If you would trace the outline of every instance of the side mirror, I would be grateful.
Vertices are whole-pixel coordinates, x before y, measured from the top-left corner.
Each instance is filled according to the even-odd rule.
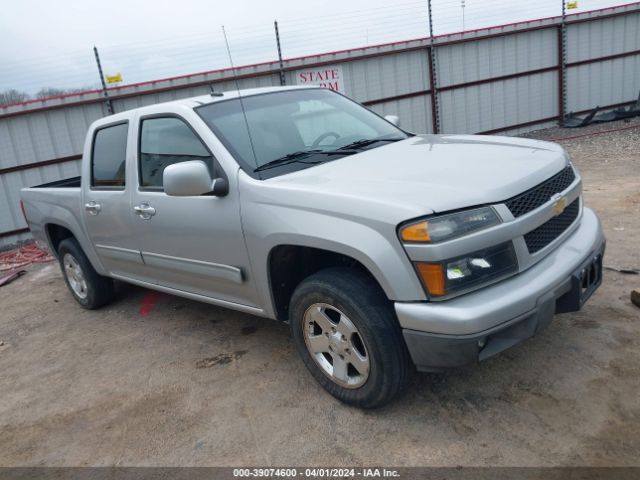
[[[228,193],[228,183],[225,179],[221,178],[212,179],[206,164],[200,160],[189,161],[173,164],[165,168],[163,174],[163,184],[165,193],[170,196],[200,196],[204,195],[223,196]]]
[[[400,120],[398,116],[394,115],[388,115],[384,117],[386,120],[394,125],[399,127],[400,125]]]

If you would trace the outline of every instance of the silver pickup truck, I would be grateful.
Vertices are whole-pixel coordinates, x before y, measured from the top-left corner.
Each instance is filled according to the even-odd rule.
[[[113,299],[113,279],[289,323],[295,345],[311,374],[328,392],[346,403],[365,408],[384,405],[404,388],[413,370],[432,371],[484,360],[538,333],[558,313],[577,311],[600,284],[605,241],[597,215],[583,206],[580,176],[561,147],[552,143],[509,137],[456,135],[414,135],[399,128],[397,116],[383,118],[343,96],[325,89],[280,87],[220,93],[139,108],[100,119],[91,125],[83,151],[82,176],[22,190],[23,209],[35,239],[58,257],[69,291],[81,306],[94,310]]]

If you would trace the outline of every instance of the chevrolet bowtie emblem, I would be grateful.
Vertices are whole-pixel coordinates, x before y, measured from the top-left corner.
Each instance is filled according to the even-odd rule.
[[[552,207],[552,210],[554,214],[554,216],[558,216],[563,213],[566,208],[567,204],[567,198],[563,196],[559,196],[556,200]]]

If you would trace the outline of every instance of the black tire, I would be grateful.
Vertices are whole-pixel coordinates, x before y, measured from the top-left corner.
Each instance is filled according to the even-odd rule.
[[[98,274],[93,267],[75,238],[66,238],[60,244],[58,250],[58,256],[60,265],[65,282],[75,300],[84,308],[89,309],[97,309],[109,303],[114,298],[114,284],[112,279]],[[72,286],[65,264],[65,260],[70,260],[69,256],[75,260],[81,271],[84,282],[87,286],[82,295],[78,294]]]
[[[399,324],[392,305],[375,280],[361,272],[346,268],[330,268],[311,275],[300,284],[293,293],[290,304],[290,326],[295,345],[305,365],[317,381],[332,395],[344,403],[361,408],[376,408],[384,405],[399,395],[406,386],[413,370]],[[331,307],[343,313],[355,328],[364,346],[368,360],[368,376],[362,385],[346,388],[338,383],[318,362],[323,362],[321,355],[333,366],[337,350],[334,343],[333,350],[328,355],[311,352],[305,340],[306,335],[331,336],[317,331],[318,326],[311,321],[309,315],[305,321],[305,314],[313,310],[332,313]],[[331,308],[320,307],[322,303]],[[358,370],[352,370],[357,376]]]

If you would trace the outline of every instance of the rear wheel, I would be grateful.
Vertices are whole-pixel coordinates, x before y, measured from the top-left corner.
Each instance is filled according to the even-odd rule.
[[[314,377],[328,392],[345,403],[364,408],[374,408],[384,405],[400,393],[406,386],[411,369],[405,344],[391,303],[374,280],[360,272],[344,268],[333,268],[321,271],[309,277],[299,285],[292,296],[290,326],[296,347],[306,366]]]
[[[71,293],[77,302],[83,307],[87,309],[96,309],[106,304],[112,300],[114,295],[114,287],[112,279],[99,275],[93,267],[79,245],[76,239],[72,238],[67,238],[60,243],[58,250],[58,255],[60,264],[65,281]]]

